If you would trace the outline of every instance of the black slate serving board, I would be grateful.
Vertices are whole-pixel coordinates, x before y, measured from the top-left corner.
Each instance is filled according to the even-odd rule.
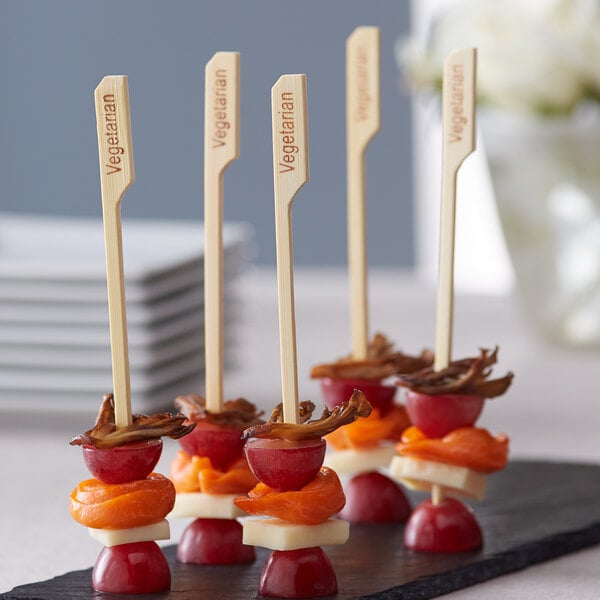
[[[487,499],[473,508],[484,532],[485,542],[483,551],[458,554],[436,554],[412,553],[403,548],[403,527],[386,525],[352,525],[349,543],[325,548],[337,572],[339,587],[337,599],[360,598],[375,600],[425,600],[487,580],[565,554],[600,543],[600,466],[575,464],[514,461],[504,471],[490,477]],[[257,598],[257,586],[260,572],[268,551],[258,548],[256,564],[246,566],[195,566],[176,563],[174,545],[164,549],[172,568],[173,587],[169,593],[133,596],[140,600],[245,600]],[[91,569],[68,573],[50,580],[17,587],[0,597],[5,600],[97,600],[104,597],[113,600],[131,600],[132,596],[99,594],[90,588]],[[415,504],[426,496],[412,496]]]

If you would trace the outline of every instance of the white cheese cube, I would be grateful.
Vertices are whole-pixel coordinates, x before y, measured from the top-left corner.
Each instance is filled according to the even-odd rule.
[[[157,523],[149,525],[131,528],[121,529],[107,529],[87,528],[91,537],[98,541],[106,547],[130,543],[159,540],[168,540],[170,537],[170,529],[168,521],[164,519]]]
[[[338,519],[330,519],[318,525],[301,525],[275,518],[264,518],[247,518],[242,521],[243,531],[243,544],[259,546],[274,550],[293,550],[325,545],[344,544],[349,538],[349,522]]]
[[[424,491],[430,491],[433,484],[441,485],[452,494],[479,500],[484,499],[486,486],[486,476],[468,468],[404,456],[394,456],[390,466],[390,475],[395,479],[410,489]]]
[[[241,494],[210,494],[198,492],[193,492],[189,493],[177,493],[174,508],[168,516],[170,518],[210,518],[233,519],[246,514],[246,513],[233,504],[233,499]]]
[[[387,468],[396,452],[393,444],[379,447],[366,449],[351,449],[332,452],[327,454],[324,464],[334,470],[341,475],[352,475],[364,472],[376,471],[381,468]]]

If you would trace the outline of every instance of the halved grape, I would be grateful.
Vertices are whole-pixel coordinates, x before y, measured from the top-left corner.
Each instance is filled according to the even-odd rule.
[[[279,491],[298,490],[315,478],[323,462],[326,449],[326,442],[322,439],[318,439],[299,441],[288,441],[280,438],[270,439],[257,438],[249,440],[245,447],[246,457],[251,470],[260,481],[270,487]]]
[[[92,588],[98,591],[119,594],[137,594],[159,592],[169,590],[171,582],[171,575],[166,558],[156,543],[152,541],[146,541],[105,547],[101,552],[97,560],[92,573]]]
[[[411,507],[402,489],[393,480],[378,472],[365,472],[353,477],[345,488],[346,502],[345,507],[338,516],[343,519],[353,523],[366,522],[372,523],[395,522],[405,522],[410,515]]]
[[[283,598],[311,598],[336,595],[338,589],[336,576],[330,561],[327,556],[319,546],[289,551],[275,551],[270,554],[263,568],[259,584],[259,595]]]
[[[453,498],[447,498],[436,506],[430,500],[422,502],[414,511],[405,527],[404,542],[406,547],[413,550],[427,552],[442,552],[451,553],[477,550],[482,546],[483,538],[481,530],[470,508]]]
[[[82,446],[83,456],[86,466],[92,475],[104,483],[113,484],[125,483],[146,478],[153,470],[161,456],[162,448],[162,440],[158,439],[132,443],[112,448],[96,448],[90,445]]]
[[[321,381],[321,386],[326,406],[331,410],[342,403],[350,399],[354,390],[358,389],[363,392],[366,398],[373,407],[378,409],[382,416],[386,414],[392,406],[397,387],[393,385],[384,385],[376,380],[350,379],[339,379],[323,378]]]
[[[177,558],[180,562],[187,563],[213,565],[238,564],[249,563],[255,561],[255,552],[254,547],[242,543],[243,528],[238,521],[234,519],[197,518],[185,530],[178,545]]]
[[[198,422],[194,430],[179,440],[181,446],[187,454],[205,457],[209,458],[213,467],[219,470],[225,471],[237,460],[242,456],[245,441],[241,437],[241,431],[223,428],[207,423]]]
[[[405,402],[407,412],[412,423],[420,429],[427,437],[440,438],[452,431],[461,427],[472,426],[477,420],[482,410],[484,401],[484,397],[461,394],[429,395],[408,391]]]

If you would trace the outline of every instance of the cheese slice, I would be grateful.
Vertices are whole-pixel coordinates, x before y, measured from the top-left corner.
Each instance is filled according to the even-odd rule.
[[[481,501],[485,497],[486,477],[482,474],[468,468],[404,456],[394,456],[390,466],[390,475],[395,479],[410,489],[422,491],[430,491],[433,484],[441,485],[453,494]]]
[[[379,447],[359,450],[355,449],[344,450],[328,453],[324,462],[325,465],[331,468],[341,475],[353,475],[358,473],[374,471],[389,466],[390,462],[396,453],[395,449],[393,445]]]
[[[243,531],[243,544],[259,546],[274,550],[293,550],[325,545],[344,544],[349,538],[349,522],[338,519],[330,519],[318,525],[301,525],[275,518],[247,518],[242,521]]]
[[[233,519],[246,514],[246,513],[233,504],[233,499],[241,494],[210,494],[198,492],[191,492],[189,493],[177,493],[174,508],[168,516],[170,518],[210,518]]]
[[[163,519],[162,521],[149,525],[139,527],[122,529],[107,529],[87,528],[91,537],[98,541],[106,547],[130,543],[158,540],[168,540],[170,537],[170,529],[168,521]]]

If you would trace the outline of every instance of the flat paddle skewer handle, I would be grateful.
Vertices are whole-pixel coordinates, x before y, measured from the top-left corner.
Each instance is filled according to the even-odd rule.
[[[110,334],[115,412],[115,423],[118,428],[131,424],[130,370],[129,363],[124,280],[121,216],[121,201],[126,190],[135,180],[128,86],[127,76],[106,76],[94,90],[97,124],[106,260]]]
[[[447,367],[451,359],[451,351],[453,327],[454,271],[456,185],[457,173],[465,158],[474,151],[476,142],[475,129],[476,52],[476,48],[467,48],[455,51],[448,56],[444,64],[443,98],[442,180],[438,286],[434,369],[438,371]]]
[[[348,222],[348,259],[352,348],[352,359],[363,360],[367,358],[368,344],[368,270],[366,228],[366,190],[365,157],[367,146],[380,128],[380,32],[378,27],[357,27],[346,40],[346,120],[347,142],[347,200]]]
[[[273,161],[276,235],[280,349],[283,408],[284,421],[290,423],[299,423],[298,404],[298,385],[293,273],[293,257],[291,208],[296,194],[309,178],[308,139],[306,81],[306,75],[283,75],[272,88]]]
[[[204,258],[204,285],[206,408],[212,412],[221,412],[223,408],[224,338],[223,289],[223,175],[229,164],[239,156],[239,103],[240,55],[236,52],[216,52],[205,67],[204,192],[205,253]]]

